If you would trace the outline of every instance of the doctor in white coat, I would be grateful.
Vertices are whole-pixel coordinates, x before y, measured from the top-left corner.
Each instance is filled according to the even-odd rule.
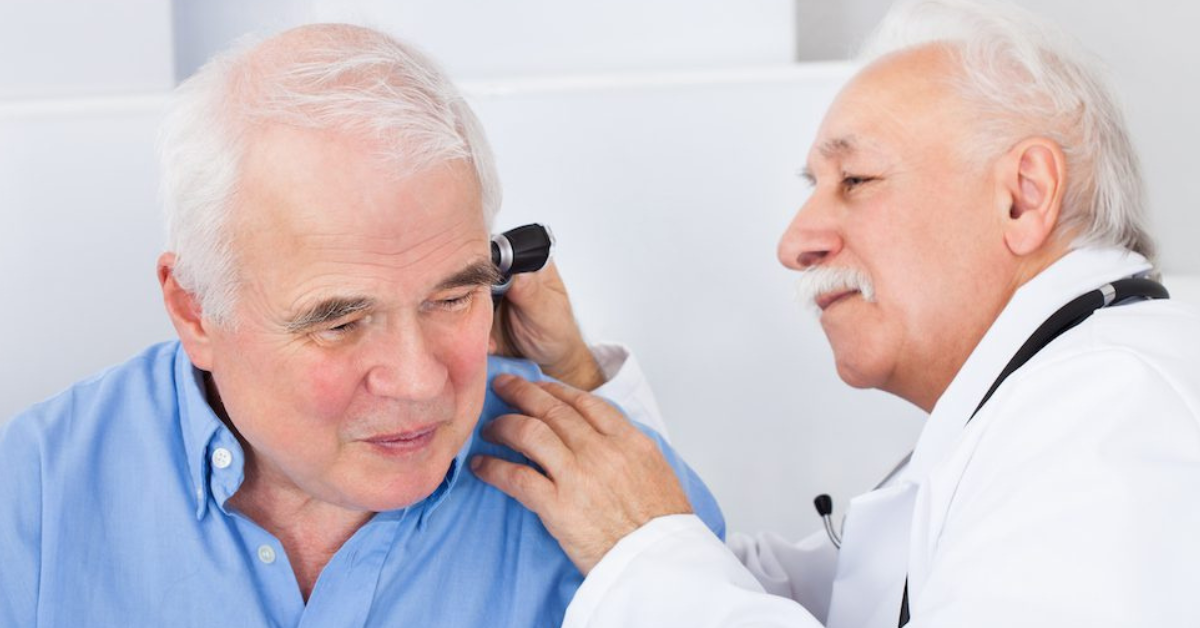
[[[526,414],[500,418],[486,435],[526,454],[545,471],[483,457],[473,462],[476,473],[536,511],[587,577],[567,613],[567,627],[771,626],[851,628],[1023,626],[1200,626],[1200,315],[1170,300],[1153,281],[1152,246],[1143,226],[1141,175],[1121,114],[1089,58],[1056,29],[1020,9],[1002,5],[936,0],[902,5],[885,20],[863,70],[846,87],[829,110],[807,161],[814,191],[779,243],[780,261],[799,272],[801,292],[816,305],[844,381],[896,394],[930,413],[910,461],[879,487],[848,505],[840,551],[823,532],[795,545],[769,535],[718,541],[694,515],[657,451],[615,411],[588,394],[560,386],[501,380],[496,389]]]

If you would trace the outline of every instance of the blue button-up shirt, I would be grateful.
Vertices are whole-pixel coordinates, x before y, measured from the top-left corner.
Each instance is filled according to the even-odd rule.
[[[207,404],[200,376],[176,341],[160,345],[19,415],[0,432],[0,628],[107,626],[421,626],[557,626],[582,578],[533,513],[472,475],[465,464],[477,452],[519,460],[517,455],[473,435],[459,452],[438,489],[431,496],[403,510],[378,513],[342,546],[323,569],[307,604],[302,599],[293,570],[279,540],[225,504],[243,482],[243,452],[235,436]],[[723,520],[713,498],[693,472],[659,439],[699,514],[718,535],[723,535]],[[528,362],[491,358],[488,376],[509,372],[533,379],[545,378]],[[488,387],[480,424],[511,411]]]

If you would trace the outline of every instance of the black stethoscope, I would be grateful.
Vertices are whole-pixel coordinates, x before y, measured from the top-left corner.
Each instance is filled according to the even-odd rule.
[[[988,390],[966,422],[969,423],[999,387],[1004,380],[1051,342],[1062,334],[1081,323],[1098,310],[1113,305],[1120,305],[1132,299],[1169,299],[1169,293],[1160,283],[1143,277],[1133,277],[1112,282],[1076,298],[1059,309],[1040,325],[1018,350]],[[842,540],[832,524],[832,500],[828,494],[821,494],[814,499],[814,504],[823,521],[827,533],[835,548],[840,549]],[[909,463],[912,456],[911,451],[873,490],[880,488],[886,484]],[[899,627],[905,626],[909,619],[907,585],[906,581],[900,612]]]

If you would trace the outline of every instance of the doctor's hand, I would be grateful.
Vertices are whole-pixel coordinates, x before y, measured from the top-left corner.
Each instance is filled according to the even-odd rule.
[[[537,363],[546,374],[577,388],[585,390],[593,390],[605,383],[603,373],[583,339],[573,314],[565,286],[553,262],[549,262],[540,272],[515,274],[511,287],[496,312],[491,337],[491,353],[511,357],[522,357]]]
[[[483,428],[483,438],[521,453],[545,470],[544,474],[529,466],[482,455],[472,459],[471,468],[479,478],[503,491],[537,514],[580,571],[586,575],[619,540],[658,516],[693,512],[690,502],[656,443],[627,421],[619,411],[599,397],[553,382],[534,383],[504,374],[495,379],[493,387],[498,395],[525,414],[503,415]]]

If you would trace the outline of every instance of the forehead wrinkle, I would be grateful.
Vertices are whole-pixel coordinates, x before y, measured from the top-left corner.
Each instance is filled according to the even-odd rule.
[[[416,241],[405,241],[405,235],[412,229],[412,224],[406,224],[402,227],[391,229],[395,233],[381,233],[377,230],[367,231],[357,224],[331,232],[299,233],[296,240],[311,242],[313,246],[336,251],[349,251],[387,257],[403,257],[413,251],[423,249],[432,243],[432,248],[413,261],[418,262],[448,246],[453,246],[463,234],[477,230],[481,238],[486,240],[486,230],[481,224],[475,228],[472,211],[470,216],[460,217],[453,223]],[[424,219],[418,215],[406,222],[416,223]]]

